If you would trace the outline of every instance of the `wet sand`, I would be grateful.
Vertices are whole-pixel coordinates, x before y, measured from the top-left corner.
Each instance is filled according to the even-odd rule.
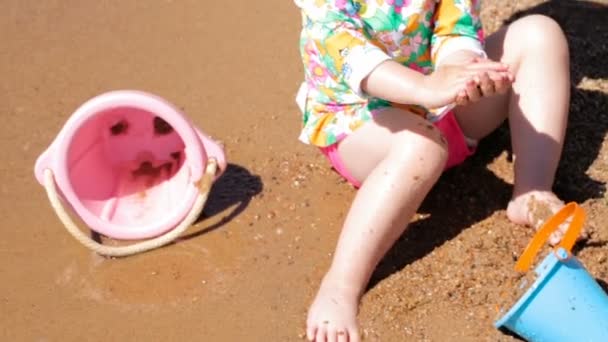
[[[299,14],[292,1],[234,2],[207,4],[195,1],[54,1],[7,0],[0,14],[0,33],[4,45],[0,52],[0,110],[5,128],[0,140],[4,160],[0,167],[0,210],[2,238],[0,242],[0,341],[104,340],[293,341],[301,339],[307,306],[331,258],[342,220],[356,191],[336,175],[317,151],[297,142],[300,120],[294,97],[302,75],[298,52]],[[106,259],[93,254],[69,236],[49,206],[43,189],[32,176],[35,159],[50,143],[72,112],[90,97],[115,89],[139,89],[158,94],[178,106],[203,130],[224,143],[230,165],[225,175],[216,182],[203,216],[175,245],[123,259]],[[533,233],[509,223],[504,214],[512,179],[507,127],[502,128],[481,145],[479,153],[460,167],[446,173],[420,210],[420,215],[381,264],[361,305],[360,322],[367,340],[394,341],[507,341],[515,339],[492,328],[500,295],[510,288],[503,283],[509,277],[514,260]],[[578,257],[603,284],[608,280],[608,263],[605,256],[608,237],[608,200],[602,186],[608,179],[608,116],[608,75],[600,62],[607,60],[605,7],[569,7],[560,2],[537,6],[538,1],[523,1],[516,5],[501,5],[499,1],[486,1],[484,11],[488,31],[495,30],[518,9],[549,14],[564,22],[572,46],[589,53],[573,53],[573,107],[564,158],[555,188],[562,197],[580,202],[589,214],[587,228],[592,237],[577,247]],[[471,185],[470,178],[478,180],[482,186]],[[598,40],[588,40],[591,32]]]

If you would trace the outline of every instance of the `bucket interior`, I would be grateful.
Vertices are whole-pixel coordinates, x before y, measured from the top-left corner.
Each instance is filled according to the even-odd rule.
[[[77,130],[68,148],[68,177],[75,193],[86,209],[103,221],[126,227],[140,227],[150,224],[157,223],[177,206],[182,204],[184,194],[189,184],[189,170],[185,165],[185,144],[177,132],[164,120],[152,113],[134,107],[117,107],[96,114]]]

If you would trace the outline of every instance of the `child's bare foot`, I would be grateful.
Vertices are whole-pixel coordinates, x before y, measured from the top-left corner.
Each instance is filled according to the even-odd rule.
[[[320,342],[334,342],[343,341],[356,342],[360,341],[356,319],[360,294],[358,289],[347,285],[342,279],[332,280],[327,274],[322,283],[313,303],[310,308],[308,313],[306,333],[308,340]]]
[[[564,202],[559,199],[553,192],[547,191],[532,191],[512,198],[507,207],[507,216],[512,222],[532,227],[538,229],[546,220],[552,216],[564,206]],[[559,243],[568,226],[568,221],[560,226],[560,229],[551,235],[549,241],[550,245],[555,245]]]

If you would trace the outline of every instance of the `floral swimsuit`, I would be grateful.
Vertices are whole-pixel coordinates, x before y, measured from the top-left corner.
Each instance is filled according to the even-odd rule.
[[[294,0],[302,13],[302,30],[300,40],[300,50],[304,67],[305,80],[298,93],[297,100],[303,113],[303,129],[299,139],[305,143],[325,147],[336,143],[371,119],[374,111],[396,105],[381,99],[368,96],[361,90],[360,83],[379,64],[389,59],[396,61],[412,69],[428,74],[440,63],[443,57],[457,50],[472,50],[484,56],[482,44],[483,38],[482,28],[479,18],[479,0]],[[410,106],[409,110],[431,119],[440,111]]]

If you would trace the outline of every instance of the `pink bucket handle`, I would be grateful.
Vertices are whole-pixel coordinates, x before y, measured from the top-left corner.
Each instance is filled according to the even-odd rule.
[[[120,257],[127,256],[147,251],[161,247],[173,241],[192,225],[196,221],[206,202],[217,170],[217,162],[212,158],[208,163],[204,174],[198,183],[199,193],[195,202],[188,214],[178,226],[164,234],[152,239],[126,246],[109,246],[100,244],[92,239],[80,230],[67,213],[63,205],[57,192],[56,184],[51,169],[46,169],[44,185],[50,202],[58,217],[71,235],[85,246],[90,249],[101,255],[115,257]]]
[[[216,159],[217,165],[217,171],[215,179],[219,178],[225,171],[227,167],[227,162],[226,158],[225,153],[222,147],[211,138],[204,133],[197,129],[197,134],[198,134],[208,157]]]

